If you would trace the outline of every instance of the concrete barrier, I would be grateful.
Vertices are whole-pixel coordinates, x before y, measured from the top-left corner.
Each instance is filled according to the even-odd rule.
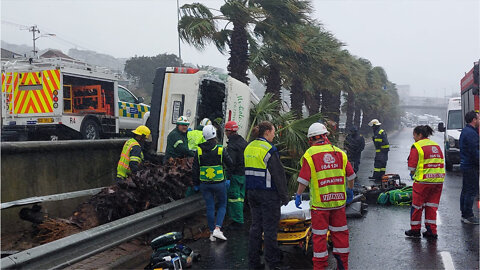
[[[32,197],[69,192],[111,185],[115,177],[117,164],[122,147],[126,139],[111,139],[113,140],[77,141],[26,142],[1,142],[1,202],[7,202]],[[17,232],[30,227],[31,223],[22,220],[17,216],[22,207],[1,210],[1,233]],[[56,202],[42,203],[43,210],[53,217],[66,217],[70,216],[78,204],[89,198],[85,197]]]

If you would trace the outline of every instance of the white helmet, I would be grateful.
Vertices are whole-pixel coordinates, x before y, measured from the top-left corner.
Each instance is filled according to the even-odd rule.
[[[202,129],[203,137],[206,139],[204,140],[209,140],[216,137],[216,130],[214,126],[212,125],[206,125],[208,126],[204,126],[203,131]]]
[[[374,125],[381,125],[381,124],[378,119],[374,119],[372,120],[367,124],[371,127]]]
[[[328,135],[328,131],[326,127],[322,124],[317,122],[318,123],[314,123],[309,127],[307,137],[309,137],[309,138],[314,136],[326,134]]]
[[[212,122],[209,120],[211,119],[205,118],[201,120],[200,125],[204,127],[208,125],[212,125]]]
[[[177,119],[176,124],[179,125],[187,125],[187,127],[190,123],[187,118],[186,116],[181,116]]]

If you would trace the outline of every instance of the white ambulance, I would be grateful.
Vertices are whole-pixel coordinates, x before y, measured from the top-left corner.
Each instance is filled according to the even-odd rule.
[[[104,68],[94,67],[74,60],[58,58],[44,58],[32,60],[18,60],[6,62],[2,62],[2,140],[8,134],[14,140],[41,139],[59,138],[63,139],[74,138],[93,139],[114,136],[125,130],[132,130],[146,121],[144,117],[151,107],[143,103],[143,98],[137,97],[124,87],[118,85],[118,77],[110,71]]]
[[[247,85],[227,75],[191,68],[169,68],[158,68],[156,72],[152,97],[152,105],[147,125],[152,130],[152,149],[156,149],[157,153],[165,153],[168,133],[176,127],[176,121],[179,116],[186,116],[191,123],[190,128],[194,129],[203,118],[209,118],[217,128],[220,141],[225,141],[223,129],[224,125],[227,121],[236,121],[239,126],[239,134],[244,137],[248,134],[250,110],[254,104],[258,103],[259,99]]]

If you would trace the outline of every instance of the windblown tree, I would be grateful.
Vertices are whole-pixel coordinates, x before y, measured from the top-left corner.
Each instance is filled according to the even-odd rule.
[[[253,41],[252,30],[257,27],[272,34],[282,36],[282,27],[292,21],[298,20],[303,17],[304,12],[309,6],[309,2],[301,0],[259,0],[255,1],[241,0],[227,0],[223,6],[218,10],[209,8],[204,5],[198,3],[182,5],[181,10],[183,15],[179,23],[179,31],[181,39],[201,50],[205,48],[209,44],[213,43],[221,53],[226,53],[228,48],[230,52],[229,64],[227,68],[231,76],[247,84],[249,80],[247,75],[247,71],[249,66],[249,45],[248,40]]]

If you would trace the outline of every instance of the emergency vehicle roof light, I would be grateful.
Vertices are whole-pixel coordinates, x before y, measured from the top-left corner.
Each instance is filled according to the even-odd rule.
[[[198,72],[200,70],[195,68],[181,67],[167,67],[166,70],[166,72],[173,73],[190,74],[194,74]]]

